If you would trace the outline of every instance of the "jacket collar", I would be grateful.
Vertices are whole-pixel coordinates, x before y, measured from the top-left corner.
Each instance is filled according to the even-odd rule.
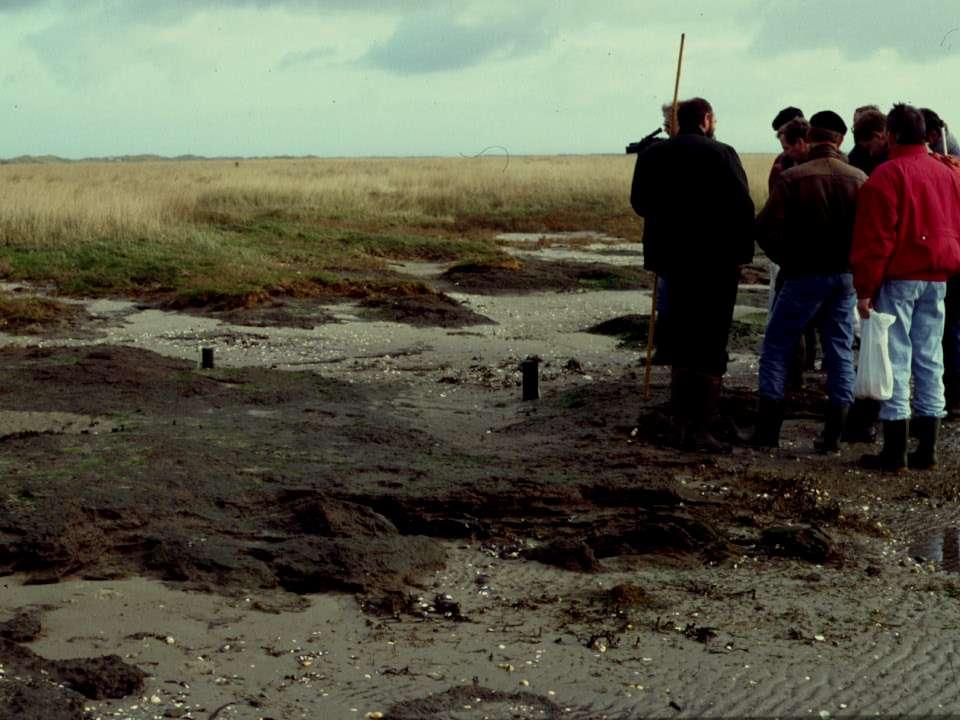
[[[808,156],[808,160],[827,158],[841,159],[841,152],[831,145],[826,143],[820,143],[813,146],[810,151]]]
[[[892,159],[920,155],[924,155],[928,154],[928,150],[926,144],[918,144],[914,145],[898,145],[889,149],[889,158]]]

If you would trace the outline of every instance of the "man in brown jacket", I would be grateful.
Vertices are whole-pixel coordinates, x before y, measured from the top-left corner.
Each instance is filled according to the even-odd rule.
[[[836,452],[848,408],[853,403],[853,313],[856,302],[849,257],[859,189],[867,179],[865,173],[847,164],[839,150],[847,128],[841,117],[832,111],[821,111],[810,118],[808,161],[783,172],[758,220],[759,245],[779,267],[784,281],[775,301],[764,336],[759,369],[760,417],[752,443],[764,447],[777,447],[784,413],[783,404],[789,359],[806,325],[816,317],[819,322],[830,403],[818,449],[824,452]]]

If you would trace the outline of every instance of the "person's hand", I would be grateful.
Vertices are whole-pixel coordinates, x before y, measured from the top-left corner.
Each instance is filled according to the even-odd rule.
[[[861,319],[865,320],[869,318],[873,306],[871,298],[862,298],[858,300],[857,309]]]

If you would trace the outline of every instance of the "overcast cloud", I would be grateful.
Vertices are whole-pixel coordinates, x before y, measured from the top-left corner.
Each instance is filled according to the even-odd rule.
[[[464,20],[448,11],[435,11],[407,16],[401,19],[395,32],[383,42],[374,44],[361,60],[388,72],[401,74],[433,72],[465,68],[491,58],[508,59],[532,54],[543,49],[557,33],[544,28],[544,15],[534,12],[513,12],[499,18],[476,20]]]
[[[680,32],[688,33],[680,95],[702,95],[712,101],[720,118],[719,136],[743,151],[775,151],[770,119],[784,105],[798,105],[809,113],[830,107],[848,119],[854,107],[871,102],[886,106],[899,99],[931,106],[960,128],[960,99],[952,91],[960,71],[960,1],[912,0],[908,3],[826,0],[599,0],[593,3],[549,0],[165,0],[0,0],[0,157],[47,153],[76,157],[138,153],[226,155],[320,154],[343,155],[471,154],[494,144],[515,153],[615,153],[659,124],[659,105],[671,98]]]
[[[909,60],[929,61],[956,55],[960,47],[960,3],[955,0],[912,0],[895,2],[816,0],[795,1],[773,0],[761,9],[762,21],[753,47],[762,54],[777,55],[805,49],[838,49],[848,58],[859,60],[868,58],[880,49],[893,49]]]

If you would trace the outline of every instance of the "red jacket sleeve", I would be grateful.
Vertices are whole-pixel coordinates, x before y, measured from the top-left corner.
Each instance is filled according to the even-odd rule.
[[[898,221],[898,194],[891,177],[871,177],[863,186],[858,197],[857,210],[851,250],[850,263],[858,298],[874,298],[882,284],[887,266],[896,246]]]

